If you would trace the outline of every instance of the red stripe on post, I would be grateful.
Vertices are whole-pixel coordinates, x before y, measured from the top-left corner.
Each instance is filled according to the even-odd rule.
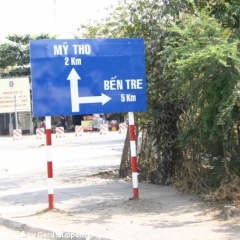
[[[139,199],[139,193],[138,188],[133,188],[133,192],[134,198],[135,200]]]
[[[129,131],[130,135],[129,133],[130,136],[130,141],[135,141],[135,129],[134,125],[130,125],[129,128],[130,133]]]
[[[48,178],[53,178],[53,171],[52,162],[47,162],[47,168]]]
[[[51,129],[46,129],[46,144],[47,146],[51,146],[52,144],[51,133]]]
[[[132,165],[132,172],[137,172],[137,158],[135,157],[131,157]]]
[[[54,194],[48,194],[49,210],[50,209],[54,209]]]

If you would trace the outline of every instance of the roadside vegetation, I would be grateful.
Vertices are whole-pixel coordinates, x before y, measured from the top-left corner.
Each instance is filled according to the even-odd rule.
[[[143,37],[145,41],[146,66],[148,93],[148,112],[136,114],[138,141],[138,161],[140,180],[163,185],[171,184],[186,192],[192,192],[211,195],[214,200],[227,200],[236,203],[240,201],[240,60],[239,50],[240,44],[240,2],[236,0],[149,0],[127,1],[122,0],[117,8],[111,8],[111,15],[98,22],[93,22],[80,26],[80,34],[75,38],[126,38]],[[0,76],[14,76],[29,75],[29,55],[28,42],[31,36],[9,36],[9,40],[16,44],[8,43],[0,45]],[[121,177],[131,176],[131,166],[128,141],[126,141],[119,172]],[[50,35],[41,35],[33,38],[50,38]]]

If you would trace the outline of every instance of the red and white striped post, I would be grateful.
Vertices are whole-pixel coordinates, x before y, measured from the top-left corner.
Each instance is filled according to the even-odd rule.
[[[139,199],[138,184],[138,179],[137,164],[136,147],[135,133],[134,118],[134,113],[132,112],[128,112],[129,124],[129,128],[130,144],[131,156],[132,174],[133,192],[133,197],[135,200]]]
[[[47,162],[47,166],[48,184],[48,196],[49,208],[50,210],[54,209],[54,201],[53,184],[53,174],[52,157],[52,142],[51,125],[51,118],[50,116],[46,116],[45,118],[46,126],[46,144]]]

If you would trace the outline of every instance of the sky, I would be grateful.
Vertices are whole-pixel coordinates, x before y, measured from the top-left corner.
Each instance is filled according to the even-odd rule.
[[[8,35],[13,34],[38,34],[44,32],[44,33],[57,34],[62,38],[68,38],[72,36],[70,33],[76,32],[80,25],[87,22],[87,20],[100,20],[109,13],[104,9],[112,5],[117,5],[118,0],[0,0],[0,42]]]

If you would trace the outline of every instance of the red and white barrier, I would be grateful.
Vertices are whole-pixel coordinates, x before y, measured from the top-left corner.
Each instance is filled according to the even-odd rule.
[[[125,123],[120,123],[119,126],[119,131],[120,135],[122,133],[127,133],[127,131],[128,125]]]
[[[43,128],[37,128],[36,131],[36,136],[37,134],[36,139],[41,139],[45,138],[45,129]]]
[[[22,130],[20,129],[14,129],[13,132],[13,140],[21,140],[22,138]]]
[[[82,136],[84,131],[84,130],[83,126],[79,125],[76,125],[75,128],[75,136]]]
[[[101,124],[100,129],[100,135],[103,134],[107,134],[108,132],[108,124]]]
[[[138,186],[138,178],[137,165],[136,148],[135,132],[134,119],[134,113],[132,112],[128,112],[129,120],[129,128],[130,144],[131,156],[132,170],[132,174],[133,192],[133,197],[135,200],[139,199]]]
[[[61,137],[65,137],[65,134],[64,127],[56,127],[56,138]]]

